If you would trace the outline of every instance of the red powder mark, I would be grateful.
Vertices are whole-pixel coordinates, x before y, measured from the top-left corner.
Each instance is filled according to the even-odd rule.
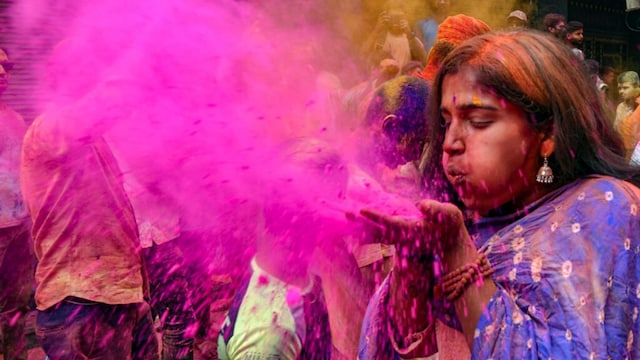
[[[269,284],[269,279],[264,275],[260,275],[258,279],[258,286],[265,286]]]

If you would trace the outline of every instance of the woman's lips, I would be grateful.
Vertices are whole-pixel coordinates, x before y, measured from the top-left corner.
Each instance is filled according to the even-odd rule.
[[[463,185],[465,180],[465,176],[463,175],[449,175],[450,180],[453,185],[455,186],[459,186]]]
[[[447,168],[446,172],[448,177],[450,181],[454,186],[458,186],[463,184],[465,180],[467,175],[464,171],[459,168],[455,166],[447,166]]]

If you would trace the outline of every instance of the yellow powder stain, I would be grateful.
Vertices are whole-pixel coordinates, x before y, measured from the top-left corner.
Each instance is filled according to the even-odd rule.
[[[384,94],[387,101],[386,106],[384,110],[390,113],[394,113],[398,108],[398,102],[400,99],[400,94],[405,83],[405,79],[398,79],[400,80],[395,80],[387,82],[384,87]]]
[[[482,102],[477,95],[474,95],[472,98],[472,104],[476,106],[481,106],[482,104]]]

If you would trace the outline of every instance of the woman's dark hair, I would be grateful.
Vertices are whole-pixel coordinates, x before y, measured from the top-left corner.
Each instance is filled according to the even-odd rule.
[[[458,203],[456,194],[446,179],[442,165],[443,145],[445,129],[437,124],[441,121],[440,108],[443,80],[446,75],[454,74],[464,67],[475,72],[478,82],[494,90],[497,94],[525,111],[534,130],[552,135],[556,148],[548,160],[555,176],[554,185],[561,186],[583,177],[594,174],[606,175],[626,180],[640,187],[640,169],[630,165],[624,157],[624,148],[620,137],[614,130],[594,86],[581,69],[578,61],[568,48],[551,36],[538,31],[524,29],[508,32],[494,32],[469,39],[456,48],[444,61],[433,83],[431,104],[433,125],[428,127],[431,131],[428,141],[430,147],[423,155],[423,173],[434,197],[442,201],[452,201]]]

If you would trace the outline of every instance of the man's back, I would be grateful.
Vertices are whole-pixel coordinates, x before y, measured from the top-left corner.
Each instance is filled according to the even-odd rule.
[[[21,172],[23,193],[32,217],[35,249],[39,262],[36,274],[38,285],[36,292],[36,303],[39,310],[44,310],[69,296],[110,304],[143,303],[143,279],[136,223],[131,206],[122,186],[118,166],[109,148],[102,138],[71,138],[52,120],[41,115],[28,130],[24,140]]]

